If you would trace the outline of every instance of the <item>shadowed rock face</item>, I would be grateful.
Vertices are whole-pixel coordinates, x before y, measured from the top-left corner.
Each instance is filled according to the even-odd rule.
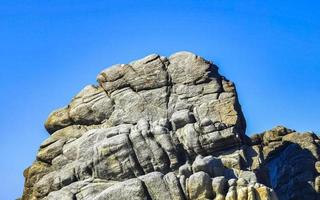
[[[41,145],[35,161],[24,173],[25,185],[22,199],[27,200],[43,199],[47,200],[60,199],[70,200],[133,199],[185,200],[190,199],[241,200],[278,199],[300,199],[304,196],[316,200],[320,186],[318,147],[318,137],[314,134],[308,133],[301,135],[283,127],[278,127],[250,139],[245,136],[245,121],[238,100],[234,84],[218,73],[218,68],[210,62],[189,52],[179,52],[167,58],[154,54],[128,64],[118,64],[103,70],[97,77],[98,85],[88,85],[74,97],[68,105],[51,113],[44,125],[51,135]],[[297,165],[301,162],[306,162],[307,172]],[[307,186],[304,190],[299,190],[300,185]],[[294,170],[290,170],[290,166],[294,166]]]
[[[256,173],[260,182],[265,184],[273,188],[277,194],[279,199],[320,199],[319,190],[319,174],[320,170],[319,151],[320,150],[319,146],[320,142],[318,136],[313,133],[298,133],[293,130],[288,129],[284,127],[279,126],[271,130],[265,132],[259,135],[254,135],[254,144],[246,150],[257,152],[252,162],[250,162],[252,168],[256,169]]]

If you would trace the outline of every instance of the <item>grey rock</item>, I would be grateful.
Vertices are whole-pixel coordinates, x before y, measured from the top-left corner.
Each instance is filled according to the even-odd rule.
[[[315,190],[318,194],[320,191],[320,176],[317,176],[315,179]]]
[[[198,155],[192,165],[193,173],[200,171],[206,172],[207,173],[212,177],[217,176],[221,176],[224,174],[224,170],[225,168],[222,163],[220,159],[209,156],[203,157],[200,155]]]
[[[173,172],[171,172],[167,174],[163,177],[163,179],[170,193],[171,199],[174,200],[185,200],[186,198],[183,190],[180,184],[180,182],[178,178],[177,178]]]
[[[315,164],[315,168],[318,174],[319,172],[320,174],[320,161],[317,161]]]
[[[108,188],[115,184],[116,183],[110,182],[94,182],[82,187],[78,193],[76,193],[76,199],[82,200],[89,199],[93,199],[98,195]]]
[[[44,148],[40,149],[37,155],[37,159],[48,163],[48,162],[50,163],[55,157],[59,156],[62,152],[63,145],[65,144],[65,140],[64,139],[60,139],[49,145]]]
[[[206,79],[209,79],[209,74],[215,77],[215,76],[218,77],[217,68],[215,67],[209,62],[191,53],[187,52],[178,52],[178,53],[171,55],[169,58],[170,65],[168,67],[168,71],[171,76],[172,80],[172,82],[177,84],[178,83],[184,84],[193,83],[200,83],[206,81]]]
[[[174,112],[171,118],[175,131],[176,130],[183,127],[184,126],[189,123],[195,122],[194,121],[193,117],[189,111],[190,110],[180,110],[175,112]]]
[[[104,120],[110,116],[113,111],[113,103],[111,99],[107,96],[103,88],[90,85],[84,88],[77,96],[75,96],[69,105],[70,108],[69,115],[73,122],[77,124],[95,124],[100,123]]]
[[[226,195],[226,196],[225,200],[237,200],[237,195],[238,197],[236,188],[235,186],[231,186],[230,188],[229,186],[229,189]]]
[[[212,188],[214,192],[215,198],[216,199],[224,199],[226,194],[227,186],[227,181],[224,176],[217,176],[219,177],[212,178]]]
[[[248,188],[246,187],[238,187],[237,190],[237,200],[247,200],[248,198]]]
[[[151,199],[159,200],[166,199],[171,200],[171,197],[170,192],[168,192],[169,189],[166,183],[163,179],[163,174],[159,172],[153,172],[146,175],[139,177],[139,179],[143,181],[150,195]],[[174,186],[176,185],[171,185]]]
[[[229,179],[228,182],[229,187],[236,186],[237,186],[237,180],[235,179]]]
[[[193,174],[192,174],[188,180],[187,183],[187,187],[188,195],[189,199],[212,199],[213,197],[213,191],[210,177],[207,173],[203,172],[197,172]]]
[[[64,107],[52,112],[49,116],[45,123],[45,126],[48,132],[51,133],[55,132],[55,131],[68,126],[72,124],[72,122],[69,116],[69,111],[67,107]]]
[[[72,99],[68,105],[53,112],[48,117],[45,126],[50,135],[40,146],[35,162],[24,172],[25,184],[22,200],[44,200],[67,199],[73,200],[132,199],[157,199],[161,200],[214,199],[218,200],[233,199],[262,199],[266,197],[275,200],[274,191],[264,185],[273,186],[276,192],[282,192],[284,188],[297,189],[288,185],[284,176],[299,175],[302,182],[309,181],[311,188],[318,191],[318,154],[319,137],[309,133],[299,137],[292,130],[281,128],[261,135],[254,142],[245,136],[246,123],[241,110],[234,84],[219,74],[218,69],[213,63],[189,52],[179,52],[167,58],[156,54],[125,64],[117,64],[102,71],[97,77],[98,85],[87,85]],[[288,148],[287,143],[295,143],[311,152],[313,159],[306,163],[312,172],[303,172],[297,167],[297,172],[284,172],[276,171],[286,184],[273,177],[261,178],[265,169],[275,166],[279,169],[288,170],[283,165],[296,163],[295,159],[306,155],[302,149],[292,149],[295,155],[291,155],[289,151],[278,155],[281,149]],[[275,161],[277,156],[280,161]],[[286,157],[292,156],[292,160]]]
[[[141,180],[134,178],[136,179],[130,179],[123,182],[118,183],[108,188],[95,197],[93,200],[106,200],[104,199],[112,200],[116,200],[120,199],[125,200],[147,200],[148,194]]]
[[[263,161],[260,166],[261,166],[257,172],[258,181],[272,187],[280,199],[316,199],[320,198],[319,194],[316,191],[313,186],[315,182],[315,179],[317,174],[315,164],[319,158],[319,147],[316,141],[318,138],[314,133],[306,133],[300,134],[290,129],[280,126],[278,126],[271,130],[262,133],[263,142],[260,145],[263,150],[259,156],[261,156]]]
[[[185,164],[179,167],[179,176],[183,176],[188,177],[192,174],[192,168],[190,164],[189,163],[185,163]]]
[[[100,85],[109,93],[111,93],[115,91],[125,87],[129,87],[138,92],[138,91],[157,88],[168,85],[168,74],[166,70],[166,58],[160,56],[155,54],[153,54],[144,58],[130,63],[131,64],[116,65],[103,71],[98,75],[97,79]]]

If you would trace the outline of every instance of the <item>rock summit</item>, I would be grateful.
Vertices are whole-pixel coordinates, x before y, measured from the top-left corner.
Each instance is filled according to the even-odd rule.
[[[117,64],[102,71],[97,77],[98,84],[86,86],[64,107],[52,112],[44,124],[50,135],[40,146],[34,163],[24,171],[25,183],[22,199],[27,200],[240,200],[289,200],[298,199],[313,200],[320,199],[320,184],[319,137],[313,133],[302,133],[280,126],[251,137],[245,135],[246,123],[238,99],[235,85],[226,78],[220,75],[216,65],[190,52],[179,52],[167,57],[154,54],[127,64]]]

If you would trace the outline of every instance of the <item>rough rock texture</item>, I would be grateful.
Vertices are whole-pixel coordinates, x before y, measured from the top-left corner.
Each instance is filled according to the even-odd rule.
[[[313,133],[298,133],[292,130],[280,126],[265,132],[259,135],[254,135],[253,146],[248,147],[246,151],[257,155],[248,163],[250,168],[255,170],[259,180],[263,183],[273,188],[277,194],[279,199],[320,199],[319,190],[316,188],[319,188],[320,157],[320,142],[318,136]]]
[[[245,134],[245,121],[238,100],[234,84],[218,73],[218,68],[212,63],[189,52],[179,52],[167,58],[154,54],[128,64],[120,64],[112,66],[101,72],[97,77],[98,85],[88,85],[74,97],[68,105],[51,113],[44,125],[51,135],[40,146],[35,162],[24,172],[25,184],[22,200],[76,200],[131,199],[178,200],[198,199],[233,200],[319,199],[320,183],[319,138],[314,133],[299,134],[281,126],[249,138]]]

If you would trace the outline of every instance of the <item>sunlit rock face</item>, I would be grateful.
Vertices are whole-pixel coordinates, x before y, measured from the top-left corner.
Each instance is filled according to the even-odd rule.
[[[51,135],[41,144],[34,163],[24,171],[25,185],[22,199],[27,200],[43,199],[48,200],[62,199],[67,200],[139,199],[178,200],[198,199],[233,200],[292,199],[317,199],[320,186],[319,141],[317,135],[310,133],[300,134],[281,126],[249,139],[245,134],[245,121],[238,100],[234,84],[219,74],[218,67],[211,62],[189,52],[179,52],[167,57],[154,54],[128,64],[117,64],[102,71],[97,77],[98,84],[85,86],[71,101],[68,105],[51,113],[44,125]]]

